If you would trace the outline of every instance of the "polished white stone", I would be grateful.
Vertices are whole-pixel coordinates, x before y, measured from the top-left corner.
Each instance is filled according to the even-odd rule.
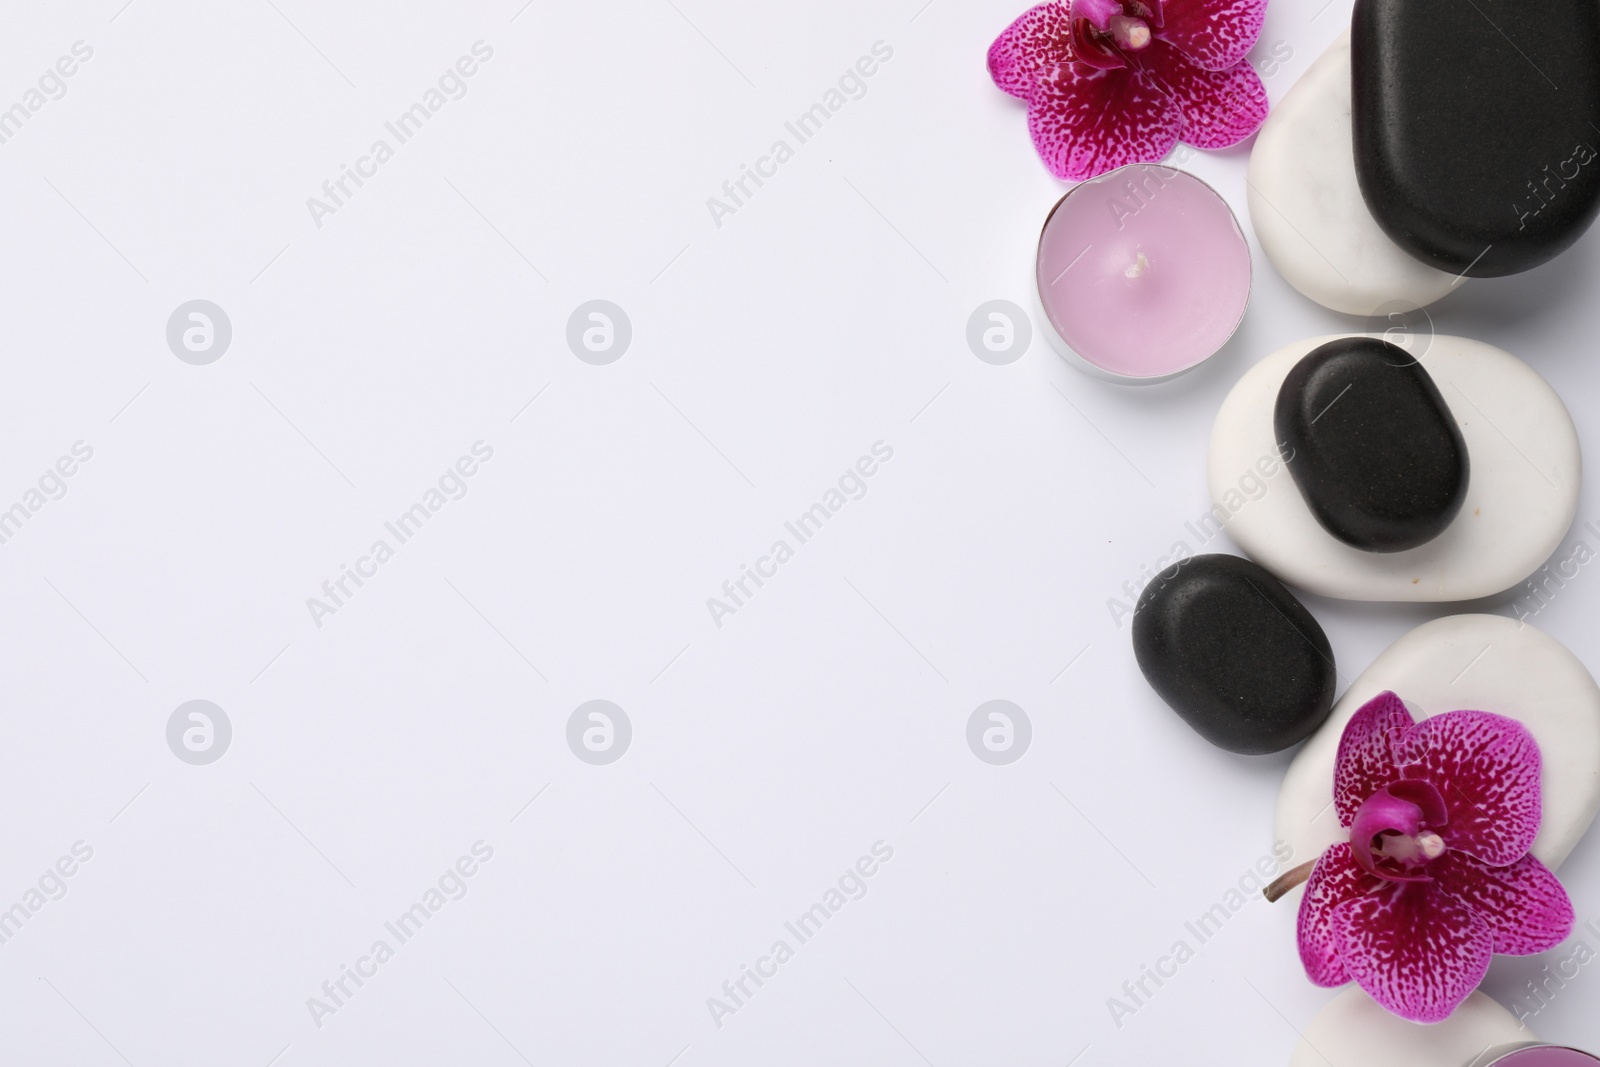
[[[1369,213],[1359,188],[1352,155],[1350,46],[1348,31],[1317,59],[1272,110],[1257,137],[1248,168],[1248,207],[1257,238],[1275,268],[1301,293],[1332,310],[1366,316],[1423,307],[1447,294],[1458,279],[1421,263],[1390,241]]]
[[[1475,992],[1444,1022],[1425,1026],[1406,1021],[1385,1011],[1356,986],[1344,988],[1307,1025],[1289,1061],[1291,1067],[1477,1067],[1536,1038],[1507,1010],[1482,992]]]
[[[1244,552],[1289,585],[1329,597],[1371,601],[1460,601],[1492,595],[1511,588],[1539,568],[1559,545],[1575,516],[1581,469],[1578,436],[1559,396],[1531,367],[1498,348],[1471,339],[1443,336],[1410,339],[1462,430],[1469,456],[1470,478],[1466,500],[1457,518],[1437,539],[1397,554],[1368,552],[1338,541],[1317,522],[1278,456],[1273,425],[1274,404],[1283,379],[1298,360],[1333,336],[1298,341],[1261,360],[1243,376],[1221,405],[1211,436],[1207,468],[1215,513]]]
[[[1543,763],[1542,787],[1543,821],[1531,852],[1552,869],[1558,867],[1586,832],[1600,807],[1600,689],[1584,665],[1564,645],[1526,624],[1501,615],[1453,615],[1421,625],[1395,641],[1351,684],[1326,721],[1295,755],[1281,787],[1274,822],[1274,836],[1291,847],[1285,868],[1315,858],[1330,845],[1347,838],[1332,807],[1332,783],[1339,738],[1355,710],[1382,691],[1393,690],[1419,718],[1459,709],[1489,711],[1524,723],[1540,746]],[[1300,890],[1285,901],[1298,901]]]

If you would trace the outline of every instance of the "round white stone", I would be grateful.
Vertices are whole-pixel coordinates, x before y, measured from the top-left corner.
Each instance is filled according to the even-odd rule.
[[[1402,697],[1418,720],[1453,710],[1480,710],[1522,721],[1537,741],[1542,755],[1542,823],[1531,852],[1550,868],[1557,868],[1577,844],[1600,809],[1600,688],[1577,657],[1561,644],[1531,626],[1501,615],[1455,615],[1431,621],[1402,636],[1372,662],[1339,700],[1328,719],[1294,756],[1280,791],[1274,822],[1275,838],[1291,846],[1285,869],[1317,857],[1330,845],[1348,839],[1332,806],[1334,769],[1339,741],[1346,724],[1360,706],[1387,689]]]
[[[1310,1021],[1291,1057],[1290,1067],[1473,1067],[1535,1041],[1534,1035],[1503,1007],[1482,992],[1474,992],[1445,1022],[1425,1026],[1409,1022],[1385,1011],[1356,986],[1343,990]]]
[[[1258,135],[1248,167],[1248,206],[1255,232],[1270,261],[1289,283],[1312,300],[1335,311],[1360,315],[1415,310],[1443,297],[1458,280],[1415,259],[1387,238],[1367,209],[1358,184],[1352,149],[1350,44],[1348,31],[1314,62],[1271,111]]]
[[[1210,439],[1208,472],[1214,516],[1248,555],[1285,582],[1314,593],[1340,599],[1427,602],[1461,601],[1497,594],[1516,585],[1544,563],[1568,531],[1576,511],[1581,469],[1578,436],[1561,398],[1532,368],[1501,349],[1469,339],[1445,336],[1412,339],[1421,362],[1438,387],[1463,434],[1471,466],[1466,501],[1453,523],[1433,541],[1400,553],[1367,552],[1337,540],[1317,522],[1279,456],[1273,424],[1274,407],[1282,381],[1299,359],[1334,336],[1297,341],[1260,361],[1243,376],[1221,405]]]

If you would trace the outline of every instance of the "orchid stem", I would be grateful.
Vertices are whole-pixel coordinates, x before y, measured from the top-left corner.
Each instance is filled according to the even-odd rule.
[[[1263,892],[1267,902],[1275,902],[1308,879],[1317,861],[1313,860],[1301,864],[1284,873],[1265,888]]]

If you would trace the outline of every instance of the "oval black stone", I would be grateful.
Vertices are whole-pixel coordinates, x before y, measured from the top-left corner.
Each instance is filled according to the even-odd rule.
[[[1275,403],[1274,424],[1285,463],[1313,515],[1330,534],[1349,545],[1369,551],[1394,552],[1414,548],[1437,537],[1457,515],[1465,499],[1470,470],[1466,446],[1453,415],[1427,371],[1400,347],[1375,338],[1349,337],[1323,344],[1302,358],[1285,377]]]
[[[1355,164],[1362,192],[1373,217],[1395,242],[1422,261],[1453,274],[1490,278],[1528,270],[1563,252],[1584,233],[1600,209],[1600,3],[1581,0],[1356,0],[1352,24],[1352,112]]]
[[[1254,562],[1231,555],[1202,555],[1188,558],[1149,582],[1139,598],[1131,630],[1137,663],[1150,685],[1188,724],[1214,745],[1243,755],[1278,752],[1304,739],[1328,717],[1335,696],[1336,676],[1331,647],[1320,625],[1284,586]]]

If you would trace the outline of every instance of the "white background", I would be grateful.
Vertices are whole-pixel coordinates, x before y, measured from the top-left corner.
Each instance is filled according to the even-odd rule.
[[[11,2],[0,39],[0,106],[10,106],[79,39],[94,56],[0,151],[4,388],[0,390],[0,507],[10,506],[78,439],[95,455],[0,551],[5,742],[0,752],[0,909],[16,901],[80,839],[94,855],[0,950],[0,1062],[90,1064],[935,1064],[1280,1064],[1329,992],[1311,987],[1295,958],[1292,908],[1253,901],[1120,1028],[1106,1005],[1269,851],[1271,809],[1288,756],[1236,758],[1200,740],[1144,684],[1107,606],[1207,508],[1203,452],[1218,402],[1250,363],[1294,338],[1366,325],[1312,306],[1257,256],[1253,303],[1238,337],[1203,369],[1145,391],[1089,381],[1039,338],[1009,367],[980,363],[963,337],[972,309],[996,297],[1027,305],[1032,243],[1061,186],[1034,157],[1021,105],[988,83],[983,54],[1019,0],[880,0],[751,5],[709,0],[313,4],[300,0],[103,0],[75,5]],[[1507,347],[1554,383],[1592,446],[1597,237],[1515,279],[1470,283],[1432,309],[1436,327]],[[880,439],[894,459],[737,614],[714,626],[705,604]],[[480,438],[494,459],[320,629],[305,604]],[[305,205],[479,39],[495,52],[454,100],[319,229]],[[705,203],[880,40],[894,56],[738,213],[715,226]],[[494,858],[319,1029],[306,1003],[480,839]],[[707,1004],[880,839],[894,858],[736,1014],[714,1025]],[[1307,600],[1333,640],[1343,687],[1394,637],[1445,610]],[[1294,57],[1265,83],[1277,100],[1348,19],[1346,0],[1277,0],[1255,56],[1284,44]],[[209,367],[180,363],[163,336],[172,309],[194,297],[216,301],[233,321],[232,347]],[[635,737],[619,763],[587,766],[565,744],[567,716],[594,697],[626,708]],[[994,697],[1025,708],[1035,736],[1019,763],[989,767],[966,747],[967,716]],[[190,767],[166,747],[168,715],[196,697],[224,707],[235,736],[220,762]],[[633,345],[609,367],[579,362],[563,338],[569,314],[596,297],[627,310]],[[1600,663],[1599,582],[1584,572],[1536,622],[1592,664]],[[1589,971],[1534,1023],[1544,1037],[1600,1046]],[[1592,834],[1562,871],[1583,923],[1600,916],[1600,845]],[[1245,147],[1187,163],[1245,215]],[[1488,988],[1506,1001],[1542,961],[1500,961]]]

